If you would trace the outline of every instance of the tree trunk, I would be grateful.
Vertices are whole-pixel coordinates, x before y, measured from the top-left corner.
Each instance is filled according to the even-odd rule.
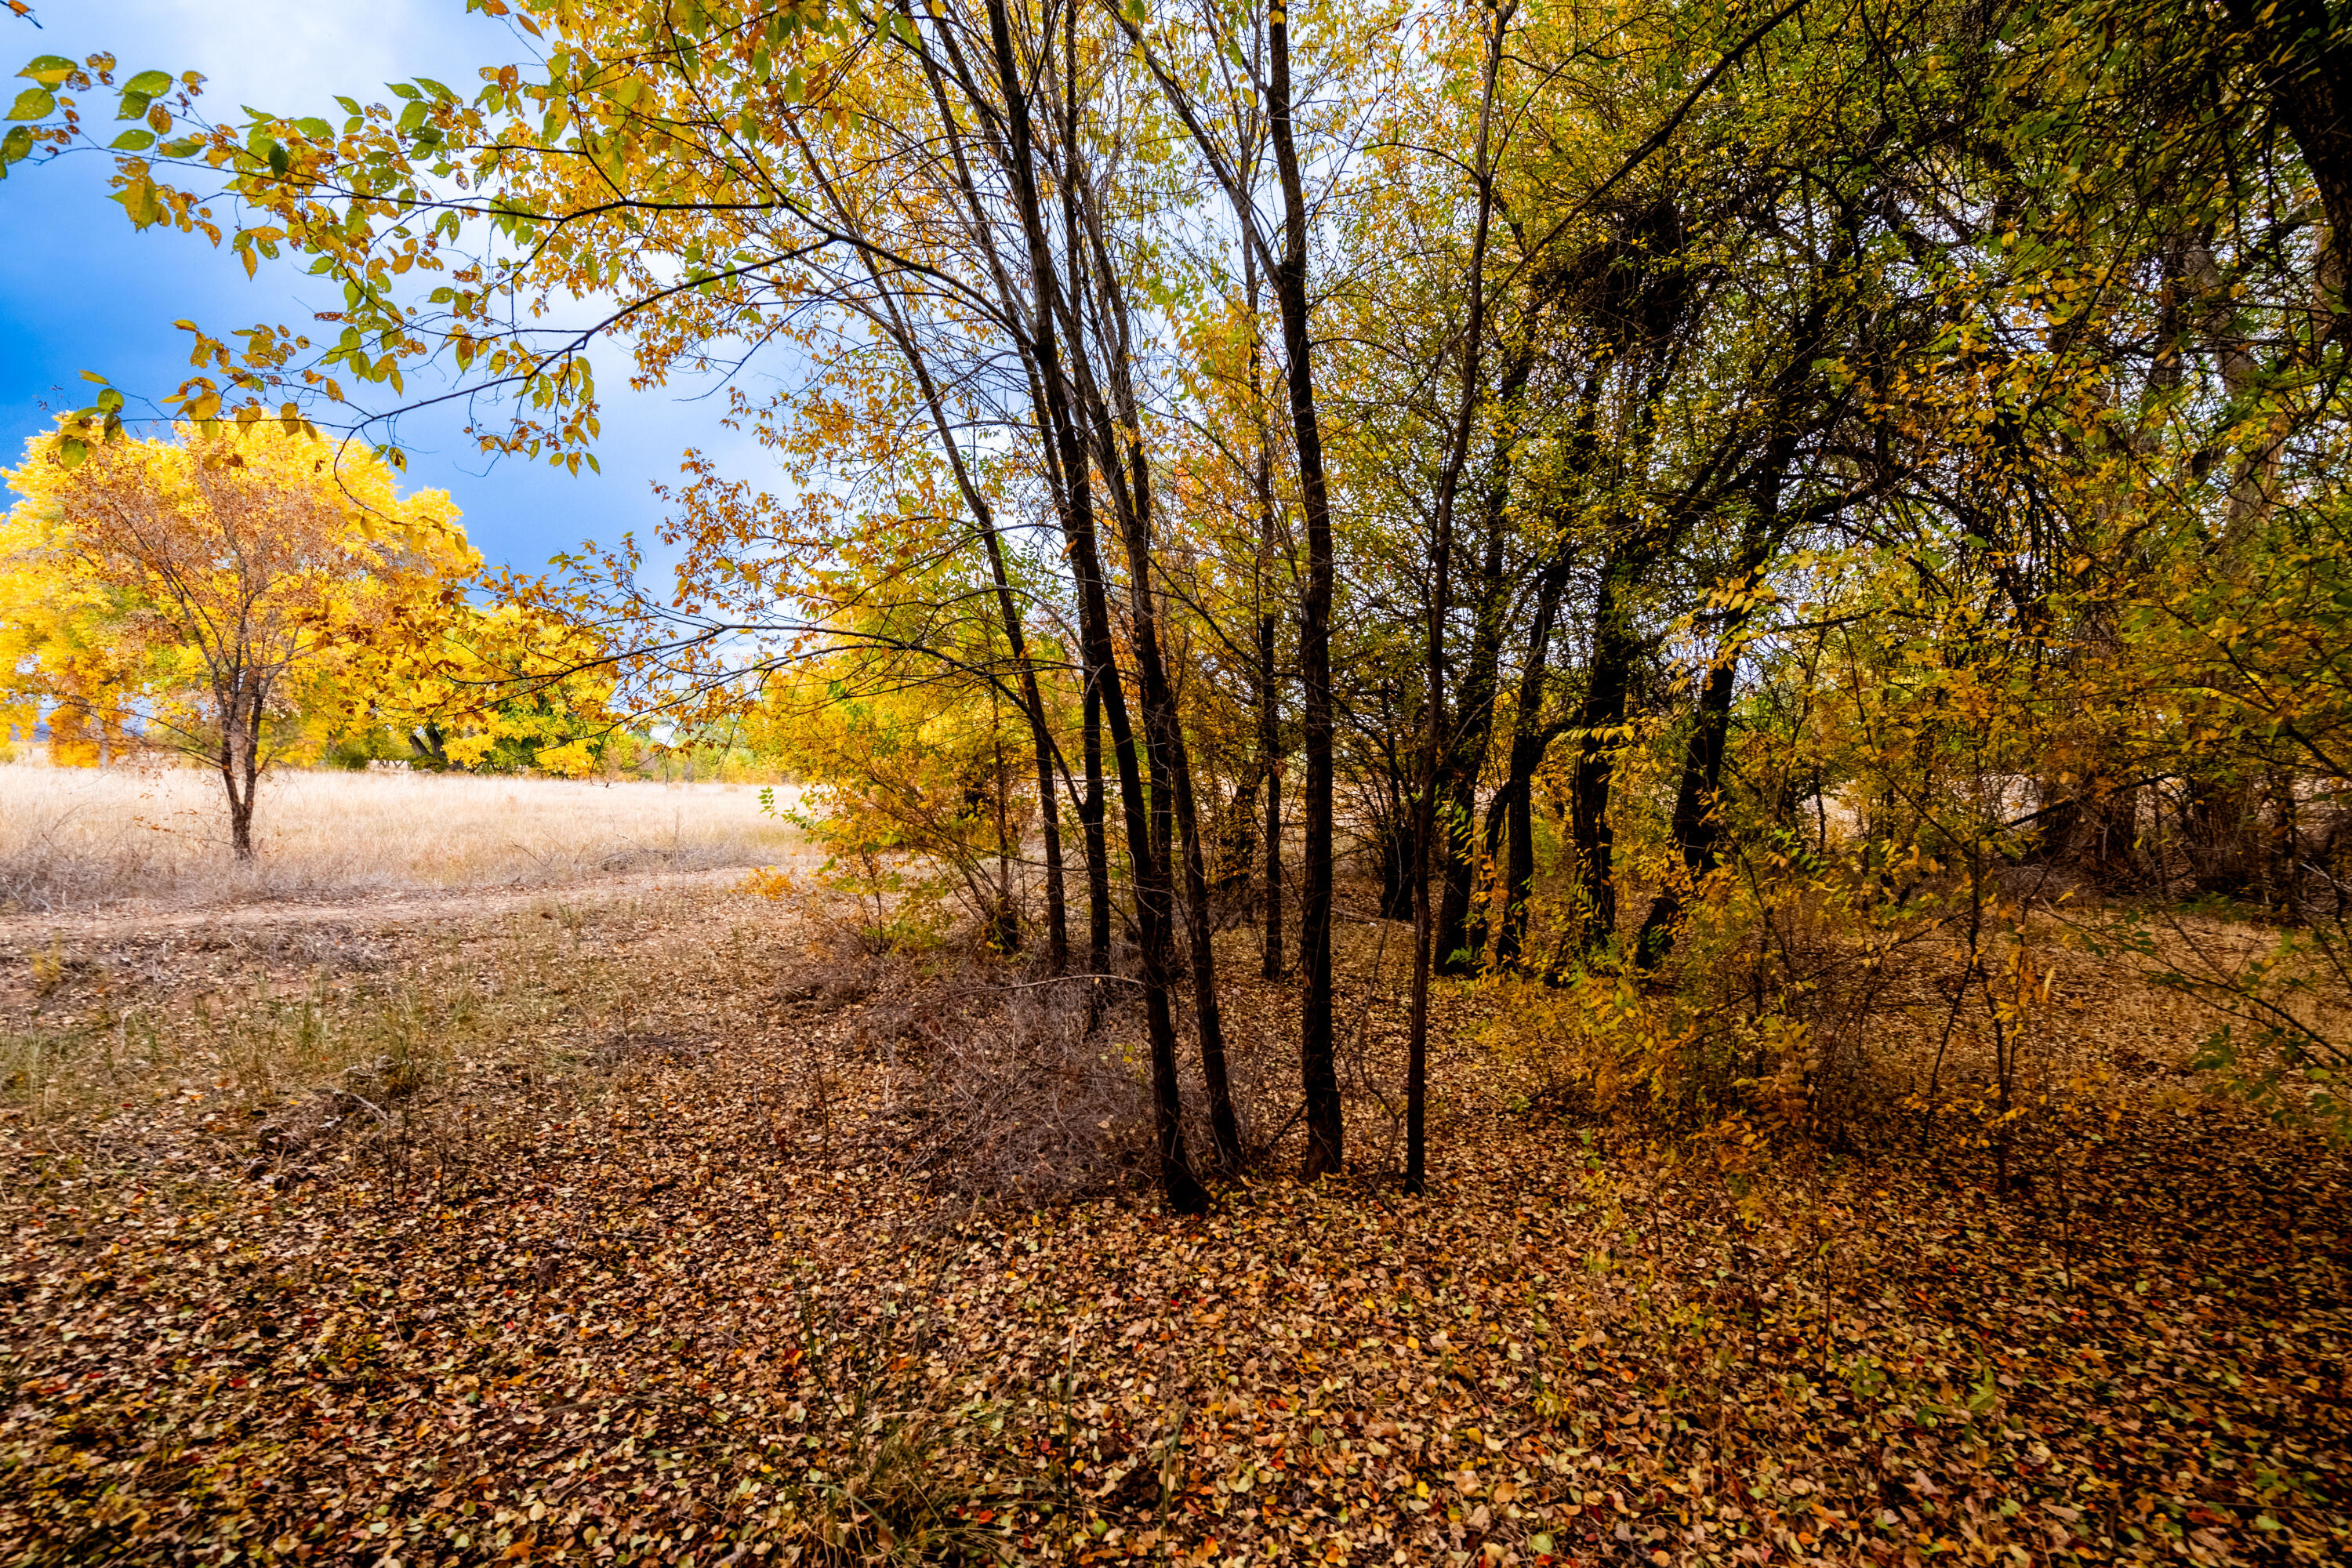
[[[1263,766],[1254,757],[1244,767],[1230,795],[1218,798],[1208,815],[1209,826],[1204,828],[1205,851],[1208,858],[1212,896],[1240,889],[1245,900],[1252,896],[1259,857],[1258,837],[1261,827],[1258,795],[1265,781]],[[1213,777],[1210,792],[1213,799],[1219,794]]]
[[[993,786],[997,837],[997,875],[993,896],[994,905],[988,939],[989,944],[1003,954],[1017,952],[1022,941],[1018,907],[1013,891],[1010,793],[1000,723],[994,742]]]
[[[1237,1171],[1244,1161],[1236,1113],[1229,1087],[1216,979],[1208,880],[1186,744],[1159,638],[1154,589],[1150,583],[1150,494],[1147,460],[1139,441],[1130,436],[1127,458],[1129,502],[1122,509],[1130,571],[1129,595],[1136,655],[1152,767],[1155,834],[1164,836],[1171,810],[1183,858],[1187,935],[1198,1040],[1213,1144],[1218,1160],[1226,1171]],[[1165,854],[1165,837],[1154,840]]]
[[[2244,781],[2191,781],[2181,815],[2194,883],[2199,891],[2234,898],[2245,895],[2256,884],[2255,858],[2259,813],[2254,788]]]
[[[1283,770],[1280,754],[1278,697],[1274,670],[1276,616],[1263,612],[1258,625],[1258,741],[1265,771],[1265,890],[1262,910],[1263,979],[1278,983],[1287,973],[1284,954],[1281,786]]]
[[[1683,865],[1683,876],[1693,886],[1716,869],[1721,831],[1717,805],[1735,686],[1739,635],[1753,614],[1752,607],[1727,613],[1696,703],[1669,828]],[[1727,579],[1729,584],[1752,582],[1782,536],[1780,500],[1783,470],[1794,448],[1785,444],[1764,471]],[[1684,888],[1671,876],[1653,900],[1635,946],[1635,963],[1645,966],[1664,958],[1684,908]]]
[[[1465,666],[1449,770],[1446,818],[1442,841],[1446,848],[1444,888],[1436,923],[1435,961],[1439,973],[1456,976],[1475,971],[1484,935],[1470,930],[1477,864],[1468,826],[1492,740],[1508,588],[1503,577],[1503,546],[1516,442],[1515,414],[1537,358],[1534,322],[1527,322],[1506,366],[1496,395],[1506,415],[1492,442],[1481,519],[1486,544],[1478,595],[1477,622]]]
[[[1716,806],[1736,675],[1728,651],[1720,648],[1701,686],[1688,737],[1671,822],[1671,837],[1680,851],[1684,874],[1693,886],[1715,869],[1719,830]],[[1655,896],[1636,942],[1636,963],[1646,967],[1665,957],[1685,906],[1685,889],[1671,878]]]
[[[1549,735],[1523,729],[1513,735],[1504,791],[1507,816],[1505,825],[1506,853],[1503,882],[1504,911],[1496,941],[1496,963],[1505,969],[1517,968],[1523,957],[1528,902],[1532,893],[1534,875],[1532,816],[1532,781],[1548,748]]]
[[[1585,697],[1578,713],[1579,748],[1570,789],[1570,822],[1578,891],[1583,906],[1578,949],[1586,955],[1599,952],[1614,937],[1618,920],[1613,857],[1613,829],[1609,812],[1616,752],[1621,743],[1638,645],[1630,623],[1632,589],[1639,575],[1632,553],[1613,548],[1604,565],[1594,616],[1594,634]]]
[[[1090,669],[1086,675],[1083,710],[1083,745],[1086,793],[1079,811],[1086,852],[1089,906],[1088,967],[1097,993],[1108,973],[1112,916],[1105,813],[1100,692]]]
[[[1478,408],[1485,324],[1484,264],[1493,207],[1487,160],[1493,97],[1507,13],[1495,14],[1485,56],[1474,175],[1479,195],[1470,267],[1470,299],[1462,342],[1459,409],[1438,489],[1432,553],[1433,569],[1425,637],[1427,726],[1417,805],[1414,891],[1415,939],[1406,1066],[1406,1191],[1420,1193],[1426,1184],[1425,1088],[1429,998],[1437,922],[1430,889],[1431,858],[1438,834],[1437,798],[1442,773],[1450,773],[1455,811],[1466,815],[1468,792],[1475,786],[1476,764],[1465,774],[1459,737],[1447,746],[1444,629],[1450,608],[1455,504]],[[1486,574],[1490,584],[1500,576],[1499,531],[1489,535]],[[1444,827],[1449,868],[1467,852],[1451,848],[1461,840],[1451,816]],[[1467,907],[1468,884],[1465,874],[1455,939]],[[1466,724],[1483,726],[1483,717],[1465,713]],[[1484,698],[1491,712],[1490,679]]]
[[[236,860],[249,863],[256,858],[252,834],[260,759],[261,731],[266,693],[250,694],[236,692],[224,703],[223,743],[220,766],[227,798],[231,847]]]
[[[1024,231],[1035,296],[1034,353],[1046,405],[1047,423],[1058,450],[1066,497],[1065,522],[1079,599],[1081,638],[1089,680],[1098,686],[1118,772],[1134,876],[1161,1185],[1171,1207],[1181,1213],[1204,1213],[1209,1202],[1186,1154],[1166,974],[1171,909],[1165,861],[1155,855],[1131,724],[1117,671],[1108,596],[1092,514],[1087,457],[1076,426],[1054,325],[1056,287],[1036,188],[1032,137],[1021,63],[1012,41],[1004,0],[988,0],[992,52],[1004,101],[1011,184]]]
[[[1129,561],[1131,631],[1152,781],[1151,803],[1155,856],[1166,866],[1180,849],[1183,859],[1187,952],[1193,993],[1196,1032],[1215,1156],[1223,1169],[1237,1172],[1244,1159],[1225,1060],[1205,856],[1181,714],[1160,643],[1158,592],[1153,580],[1154,509],[1150,467],[1141,437],[1141,417],[1129,373],[1130,332],[1128,312],[1096,214],[1081,202],[1082,176],[1064,180],[1064,229],[1074,284],[1065,299],[1075,393],[1095,427],[1098,466],[1108,481]],[[1081,269],[1089,253],[1095,258],[1103,376],[1089,374],[1083,333],[1087,294]],[[1075,100],[1070,102],[1066,156],[1076,159]]]
[[[1280,698],[1276,662],[1278,617],[1267,600],[1269,574],[1279,542],[1272,484],[1271,438],[1265,419],[1262,378],[1262,336],[1258,325],[1260,276],[1255,247],[1244,244],[1243,263],[1252,335],[1249,365],[1249,390],[1255,442],[1252,478],[1259,531],[1253,586],[1258,607],[1256,632],[1257,738],[1260,765],[1265,787],[1264,899],[1261,908],[1263,979],[1280,982],[1287,973],[1284,952],[1284,898],[1282,861]]]
[[[1391,786],[1387,819],[1376,825],[1372,846],[1375,867],[1379,876],[1378,913],[1382,921],[1410,921],[1414,918],[1413,871],[1420,859],[1415,846],[1416,821],[1411,792],[1401,785]]]
[[[256,858],[251,834],[251,823],[254,805],[249,786],[241,799],[233,783],[229,788],[230,805],[230,827],[232,849],[236,858],[248,863]]]
[[[1188,942],[1191,952],[1197,1032],[1209,1108],[1212,1139],[1219,1159],[1227,1172],[1238,1171],[1244,1161],[1236,1112],[1230,1089],[1216,978],[1210,893],[1187,754],[1171,705],[1166,722],[1171,732],[1169,748],[1185,868]]]
[[[929,363],[870,247],[860,247],[857,253],[885,310],[887,331],[916,378],[942,453],[982,539],[1008,649],[1018,672],[1023,709],[1032,731],[1045,858],[1049,968],[1057,976],[1067,970],[1066,900],[1055,763],[1057,751],[1048,724],[1033,661],[1029,658],[1021,617],[1014,603],[994,516],[957,447],[947,411]],[[854,226],[853,208],[837,198],[821,166],[811,160],[810,173],[828,196],[840,223]],[[939,86],[925,55],[927,79]]]
[[[1565,726],[1547,723],[1542,717],[1550,646],[1574,559],[1564,523],[1559,540],[1538,578],[1535,609],[1520,672],[1505,782],[1490,812],[1489,842],[1500,832],[1505,853],[1496,952],[1497,966],[1513,971],[1523,963],[1528,911],[1534,881],[1532,784],[1551,742]],[[1605,364],[1592,365],[1579,397],[1579,411],[1570,448],[1574,471],[1582,472],[1597,455],[1597,423]],[[1474,946],[1484,948],[1484,931],[1475,933]]]
[[[2294,137],[2320,196],[2334,254],[2335,289],[2342,289],[2352,268],[2352,33],[2325,0],[2224,0],[2231,23],[2240,30],[2242,53],[2261,79],[2275,110]],[[2346,307],[2340,297],[2331,303],[2339,320]]]
[[[994,515],[957,448],[938,389],[912,333],[907,331],[891,300],[891,321],[901,354],[913,370],[933,421],[935,432],[984,544],[1001,622],[1017,674],[1024,718],[1030,729],[1035,766],[1045,862],[1049,973],[1059,975],[1067,970],[1068,952],[1065,873],[1055,765],[1055,748],[1010,581]],[[868,271],[881,289],[880,274],[868,258]]]
[[[1300,920],[1300,965],[1304,972],[1301,1019],[1301,1068],[1307,1147],[1302,1173],[1308,1179],[1342,1170],[1344,1132],[1334,1049],[1332,979],[1334,728],[1330,687],[1329,625],[1335,577],[1329,506],[1315,399],[1307,288],[1307,216],[1292,124],[1290,67],[1286,12],[1276,8],[1268,17],[1269,72],[1268,113],[1284,205],[1286,244],[1274,283],[1286,341],[1286,380],[1292,416],[1307,543],[1307,568],[1301,631],[1305,769],[1304,856]]]

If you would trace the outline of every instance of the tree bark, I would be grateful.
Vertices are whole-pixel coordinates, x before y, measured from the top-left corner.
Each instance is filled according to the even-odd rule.
[[[1282,857],[1280,698],[1276,662],[1278,617],[1267,601],[1267,576],[1278,542],[1271,476],[1271,441],[1265,416],[1261,371],[1262,337],[1258,330],[1259,275],[1255,247],[1243,246],[1244,270],[1252,326],[1249,385],[1255,437],[1252,489],[1258,511],[1259,536],[1254,583],[1258,606],[1256,633],[1259,760],[1265,785],[1264,900],[1261,909],[1263,979],[1280,982],[1288,972],[1284,954],[1284,899]]]
[[[1329,626],[1335,576],[1330,513],[1314,387],[1307,284],[1307,215],[1292,122],[1289,46],[1286,12],[1278,8],[1269,16],[1269,121],[1285,212],[1285,244],[1274,284],[1286,342],[1286,382],[1292,416],[1308,552],[1301,636],[1301,668],[1304,694],[1304,858],[1300,917],[1300,964],[1304,973],[1301,1016],[1301,1068],[1307,1147],[1302,1173],[1308,1179],[1341,1171],[1344,1160],[1344,1128],[1336,1072],[1332,984],[1334,722],[1330,687]]]
[[[1528,903],[1535,880],[1531,784],[1561,726],[1543,722],[1541,711],[1550,642],[1571,563],[1564,548],[1547,566],[1538,586],[1536,611],[1517,697],[1517,713],[1507,763],[1506,780],[1498,793],[1504,846],[1503,908],[1496,937],[1496,963],[1504,969],[1516,968],[1522,961]],[[1490,817],[1488,841],[1496,837],[1496,823]]]
[[[1068,955],[1066,885],[1055,766],[1057,754],[1013,596],[994,516],[956,445],[945,405],[924,353],[900,309],[899,299],[886,283],[873,249],[861,247],[858,255],[887,315],[886,328],[915,377],[941,449],[983,542],[1003,628],[1018,674],[1023,708],[1032,732],[1045,859],[1049,969],[1055,975],[1066,973]],[[806,163],[844,226],[855,226],[851,207],[836,196],[821,163],[812,157]],[[926,74],[944,116],[947,103],[925,54]],[[960,146],[956,166],[964,169]]]
[[[1276,617],[1269,612],[1258,616],[1258,742],[1263,761],[1265,789],[1264,902],[1262,908],[1262,977],[1268,982],[1280,982],[1287,973],[1284,953],[1281,784],[1283,770],[1280,754],[1278,695],[1274,668]]]
[[[261,735],[267,693],[231,689],[221,702],[223,722],[220,769],[227,798],[232,853],[238,861],[249,863],[256,858],[252,832],[260,766]]]
[[[1669,829],[1689,883],[1694,886],[1716,868],[1721,830],[1717,805],[1736,679],[1739,634],[1754,613],[1750,607],[1727,613],[1696,701]],[[1787,452],[1765,470],[1727,581],[1736,584],[1752,579],[1780,538],[1780,497]],[[1636,943],[1635,962],[1646,967],[1664,956],[1684,908],[1684,887],[1670,878],[1654,899]]]
[[[2224,0],[2231,24],[2239,30],[2244,55],[2263,82],[2275,110],[2294,137],[2320,196],[2334,256],[2334,288],[2340,292],[2352,270],[2352,30],[2330,12],[2329,0]],[[2340,321],[2346,307],[2339,292],[2331,308]]]
[[[982,539],[1003,629],[1018,677],[1023,710],[1031,731],[1045,858],[1049,973],[1058,975],[1066,972],[1068,961],[1066,886],[1054,742],[1009,575],[994,516],[956,447],[936,384],[912,337],[898,319],[894,304],[892,313],[902,354],[916,375],[954,478]],[[868,270],[880,287],[879,274],[869,263]]]
[[[1086,793],[1079,811],[1087,859],[1089,908],[1088,970],[1097,994],[1109,966],[1111,916],[1108,846],[1106,835],[1100,693],[1090,668],[1086,672],[1082,727]]]
[[[1065,298],[1076,395],[1095,428],[1098,466],[1108,480],[1129,560],[1130,621],[1152,781],[1151,799],[1155,852],[1164,865],[1181,849],[1183,863],[1187,948],[1198,1044],[1214,1153],[1222,1169],[1237,1172],[1244,1160],[1225,1058],[1206,860],[1181,714],[1160,639],[1159,595],[1153,581],[1154,493],[1138,402],[1129,374],[1131,327],[1097,214],[1081,205],[1084,182],[1074,166],[1063,182],[1065,233],[1074,285]],[[1087,373],[1083,333],[1088,297],[1080,258],[1094,257],[1103,374],[1098,380]],[[1066,155],[1076,162],[1076,100],[1071,100]]]
[[[1151,574],[1149,469],[1139,439],[1133,439],[1127,458],[1131,494],[1125,514],[1134,640],[1154,778],[1154,812],[1163,825],[1171,810],[1183,858],[1187,937],[1199,1049],[1209,1107],[1212,1140],[1219,1163],[1229,1172],[1244,1163],[1236,1113],[1230,1091],[1216,978],[1208,879],[1186,744],[1159,638]]]
[[[987,0],[993,62],[1003,96],[1011,182],[1029,254],[1034,295],[1034,350],[1053,438],[1058,447],[1066,500],[1065,520],[1079,599],[1081,635],[1089,679],[1099,688],[1118,773],[1135,879],[1148,1038],[1152,1067],[1156,1136],[1162,1188],[1171,1207],[1180,1213],[1204,1213],[1209,1199],[1186,1155],[1167,979],[1171,910],[1165,861],[1155,854],[1131,724],[1116,666],[1108,596],[1094,524],[1088,480],[1088,458],[1076,426],[1054,324],[1057,289],[1036,186],[1034,154],[1021,63],[1013,45],[1004,0]]]
[[[1444,885],[1436,925],[1435,959],[1439,973],[1454,976],[1474,972],[1482,941],[1474,941],[1470,920],[1477,865],[1467,826],[1491,744],[1509,588],[1503,576],[1503,545],[1517,437],[1509,422],[1532,373],[1537,353],[1531,322],[1506,365],[1496,399],[1506,412],[1505,424],[1494,438],[1481,517],[1486,545],[1480,583],[1477,621],[1465,673],[1449,768]]]
[[[1578,893],[1583,904],[1577,946],[1582,954],[1597,952],[1614,937],[1617,922],[1612,826],[1609,813],[1616,752],[1621,742],[1639,646],[1630,621],[1632,591],[1641,576],[1638,552],[1613,546],[1604,563],[1594,614],[1594,630],[1585,697],[1577,714],[1578,752],[1570,786],[1570,823]]]
[[[1484,265],[1493,206],[1487,163],[1492,108],[1503,37],[1510,12],[1507,3],[1493,10],[1484,64],[1474,175],[1479,188],[1469,279],[1470,297],[1462,342],[1459,407],[1436,497],[1432,582],[1426,629],[1426,733],[1417,804],[1414,874],[1415,940],[1406,1067],[1406,1191],[1419,1193],[1425,1187],[1426,1051],[1435,919],[1429,885],[1432,856],[1438,829],[1436,798],[1443,771],[1451,772],[1457,797],[1475,784],[1475,770],[1464,780],[1459,744],[1447,747],[1444,632],[1450,596],[1455,503],[1476,417],[1485,332]],[[1499,575],[1499,534],[1490,537],[1487,559],[1489,584]],[[1459,839],[1449,819],[1444,833],[1449,847]],[[1466,914],[1467,879],[1465,875],[1462,910]]]
[[[1516,970],[1523,962],[1528,910],[1534,881],[1532,784],[1551,743],[1567,725],[1542,719],[1551,641],[1574,561],[1572,536],[1562,519],[1554,519],[1559,533],[1538,578],[1535,606],[1515,701],[1515,715],[1505,782],[1490,809],[1486,837],[1491,847],[1500,834],[1504,847],[1503,905],[1495,939],[1497,966]],[[1570,451],[1574,473],[1588,470],[1598,451],[1598,417],[1606,365],[1598,362],[1591,367],[1580,393]],[[1475,945],[1484,946],[1483,931]]]

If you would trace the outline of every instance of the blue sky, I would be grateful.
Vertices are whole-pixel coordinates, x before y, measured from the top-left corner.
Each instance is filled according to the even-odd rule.
[[[198,237],[133,229],[106,193],[107,164],[82,154],[47,167],[18,163],[0,184],[0,461],[12,467],[26,437],[88,399],[82,370],[103,374],[131,395],[167,395],[187,373],[185,336],[170,323],[189,317],[215,331],[260,321],[303,322],[320,297],[318,281],[265,263],[257,279]],[[470,92],[479,67],[521,58],[517,41],[498,24],[465,15],[464,0],[38,0],[39,30],[0,13],[0,76],[35,54],[113,52],[127,73],[152,68],[204,72],[208,111],[227,118],[245,103],[291,115],[331,110],[334,94],[383,100],[382,83],[425,74]],[[676,476],[680,454],[689,444],[719,451],[747,478],[761,461],[756,448],[715,425],[719,399],[698,403],[676,391],[629,394],[616,355],[598,356],[604,407],[601,478],[510,460],[492,466],[457,438],[455,422],[404,426],[412,483],[451,490],[475,543],[492,562],[532,570],[588,537],[610,542],[632,529],[646,539],[661,515],[648,484]]]

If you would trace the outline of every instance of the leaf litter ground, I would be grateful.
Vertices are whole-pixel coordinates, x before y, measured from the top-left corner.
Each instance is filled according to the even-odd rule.
[[[818,974],[772,910],[716,890],[585,911],[558,904],[427,933],[353,924],[300,940],[15,945],[11,1026],[61,1042],[152,1005],[220,1025],[213,1048],[152,1049],[130,1089],[66,1113],[20,1104],[5,1121],[6,1412],[0,1418],[0,1553],[19,1562],[850,1561],[880,1554],[1027,1562],[1346,1563],[2343,1562],[2350,1559],[2344,1156],[2173,1083],[2144,1032],[2099,1044],[2123,983],[2091,972],[2070,986],[2080,1036],[2155,1069],[2048,1131],[2031,1194],[1995,1197],[1982,1150],[1885,1158],[1785,1152],[1759,1170],[1665,1152],[1481,1045],[1475,993],[1444,1001],[1432,1191],[1413,1198],[1372,1173],[1305,1189],[1269,1172],[1199,1221],[1167,1217],[1139,1190],[1031,1211],[954,1204],[903,1171],[919,1124],[898,1025],[952,989],[914,974]],[[238,996],[274,1008],[399,1007],[451,1037],[430,1077],[380,1055],[308,1097],[235,1061]],[[1402,1022],[1360,931],[1342,956],[1378,1082]],[[1288,991],[1243,984],[1228,1007],[1240,1047],[1283,1065]],[[1359,1149],[1378,1163],[1384,1111],[1373,1098],[1350,1106]]]

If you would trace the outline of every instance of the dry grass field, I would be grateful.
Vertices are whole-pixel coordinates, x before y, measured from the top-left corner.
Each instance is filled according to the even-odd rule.
[[[228,853],[220,781],[195,768],[59,769],[17,763],[0,766],[0,914],[92,911],[130,903],[163,907],[468,889],[553,887],[625,874],[692,871],[768,864],[790,858],[803,841],[796,830],[761,812],[755,784],[598,783],[392,772],[282,772],[265,778],[257,816],[257,861],[240,867]]]

